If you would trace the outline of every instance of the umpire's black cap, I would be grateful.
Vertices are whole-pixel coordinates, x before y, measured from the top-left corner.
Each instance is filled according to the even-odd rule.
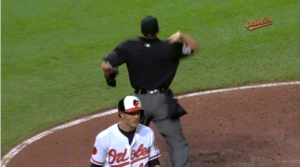
[[[144,36],[150,37],[155,36],[156,32],[157,34],[159,30],[158,22],[156,18],[152,16],[146,16],[143,20],[142,18],[141,25],[141,30]]]

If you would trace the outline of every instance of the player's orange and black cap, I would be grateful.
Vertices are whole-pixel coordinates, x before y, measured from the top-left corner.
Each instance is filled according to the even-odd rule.
[[[119,101],[118,107],[118,111],[121,112],[130,113],[143,110],[145,109],[143,108],[141,102],[138,97],[134,96],[127,96],[123,98]]]

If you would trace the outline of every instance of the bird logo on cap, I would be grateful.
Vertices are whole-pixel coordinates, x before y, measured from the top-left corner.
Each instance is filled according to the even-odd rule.
[[[133,100],[133,105],[136,107],[138,107],[139,103],[139,101],[137,100]]]

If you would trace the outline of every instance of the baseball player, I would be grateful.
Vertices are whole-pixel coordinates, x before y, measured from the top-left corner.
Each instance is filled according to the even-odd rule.
[[[101,167],[105,166],[110,167],[161,167],[158,158],[161,154],[159,149],[155,146],[155,139],[153,131],[148,127],[138,123],[144,110],[139,99],[134,96],[126,96],[120,100],[118,105],[119,115],[121,121],[111,126],[97,135],[92,154],[90,161],[91,161],[91,167]]]
[[[187,113],[179,104],[174,97],[172,92],[169,88],[175,76],[180,60],[191,55],[200,49],[195,40],[189,36],[179,31],[175,33],[166,40],[161,40],[156,36],[159,32],[158,22],[156,18],[152,16],[146,16],[141,22],[141,31],[143,36],[133,39],[126,40],[120,43],[113,51],[105,57],[102,66],[103,71],[104,69],[106,81],[108,85],[114,87],[116,86],[116,82],[115,78],[118,72],[118,67],[124,63],[126,64],[128,71],[131,85],[134,89],[134,93],[142,102],[145,108],[144,115],[141,120],[141,123],[148,126],[152,120],[164,138],[167,144],[172,167],[189,167],[189,152],[188,143],[183,135],[180,121],[180,117]]]

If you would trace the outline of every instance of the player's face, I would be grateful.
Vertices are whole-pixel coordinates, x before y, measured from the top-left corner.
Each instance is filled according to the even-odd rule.
[[[122,113],[123,120],[125,124],[128,128],[133,129],[137,127],[140,119],[140,111],[137,111],[128,113],[126,112]]]

